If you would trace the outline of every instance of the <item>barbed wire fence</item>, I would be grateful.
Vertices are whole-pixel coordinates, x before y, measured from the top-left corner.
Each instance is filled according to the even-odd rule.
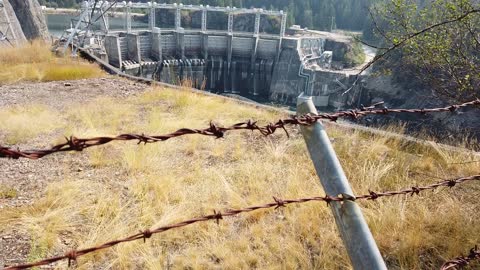
[[[311,202],[323,202],[328,205],[332,202],[357,201],[366,200],[376,200],[382,198],[403,195],[419,195],[422,191],[434,190],[440,187],[445,187],[452,188],[459,184],[480,180],[480,174],[471,176],[447,180],[426,186],[417,186],[396,191],[379,192],[369,191],[369,194],[361,195],[354,198],[337,196],[310,197],[293,199],[284,199],[273,197],[273,202],[237,209],[229,209],[222,211],[213,210],[213,214],[197,217],[173,224],[152,229],[148,229],[121,239],[115,240],[93,247],[77,250],[70,251],[62,255],[31,263],[4,268],[4,270],[9,270],[26,269],[39,266],[51,264],[58,261],[65,260],[69,260],[69,265],[78,258],[87,254],[112,247],[122,243],[135,241],[143,239],[145,241],[155,234],[163,233],[163,232],[188,226],[197,223],[215,220],[218,224],[224,217],[229,217],[260,210],[285,207],[292,204],[301,204]],[[467,258],[461,257],[445,263],[451,265],[461,265],[467,263],[472,260],[480,258],[480,253],[476,250],[475,257],[470,254]],[[450,269],[451,268],[441,268],[443,269]]]
[[[167,140],[172,138],[195,134],[219,138],[223,138],[226,132],[244,130],[256,131],[265,136],[273,135],[277,130],[283,130],[289,136],[286,126],[311,126],[321,120],[336,121],[340,118],[351,118],[355,119],[367,115],[383,115],[397,113],[403,113],[422,114],[442,112],[454,112],[461,108],[471,107],[480,105],[480,98],[466,103],[431,109],[393,109],[383,108],[379,109],[374,106],[361,108],[356,110],[343,111],[335,113],[307,114],[300,116],[295,116],[262,126],[257,125],[257,122],[251,120],[226,127],[220,127],[210,122],[210,127],[203,129],[196,129],[184,128],[169,134],[155,136],[132,134],[125,134],[114,137],[100,137],[81,139],[73,137],[68,138],[66,143],[56,145],[49,149],[37,150],[21,150],[0,146],[0,158],[18,158],[39,159],[52,154],[61,152],[80,151],[91,147],[103,145],[115,141],[127,141],[136,140],[140,143],[148,144]],[[480,180],[480,174],[452,179],[448,179],[426,186],[415,186],[395,191],[379,192],[371,191],[367,194],[356,196],[331,196],[309,197],[293,199],[281,199],[273,196],[273,202],[237,209],[228,209],[220,211],[213,210],[213,214],[200,216],[177,223],[152,229],[145,230],[122,239],[115,240],[93,247],[69,251],[65,254],[30,263],[6,267],[5,270],[24,269],[51,264],[58,261],[67,260],[69,265],[79,257],[101,250],[110,248],[122,243],[143,239],[144,241],[156,234],[170,230],[177,229],[201,222],[214,221],[218,223],[225,217],[229,217],[260,210],[281,208],[293,204],[301,204],[311,202],[323,202],[329,205],[334,202],[353,202],[367,200],[374,201],[381,198],[405,195],[418,195],[424,191],[437,189],[441,187],[452,188],[460,184]],[[472,261],[480,259],[480,251],[476,247],[471,249],[469,255],[455,258],[444,263],[441,268],[443,270],[466,266]]]
[[[471,107],[480,105],[480,98],[472,101],[461,104],[444,107],[428,109],[391,109],[385,108],[377,109],[374,107],[365,107],[355,110],[344,111],[333,113],[308,114],[300,116],[291,116],[290,118],[278,120],[276,123],[271,123],[263,126],[259,126],[256,121],[250,120],[232,125],[228,127],[221,127],[211,122],[209,128],[201,129],[183,128],[169,134],[161,135],[129,134],[124,134],[114,137],[77,138],[73,136],[66,138],[66,142],[54,146],[49,149],[37,150],[28,150],[22,151],[0,145],[0,158],[11,158],[16,159],[20,158],[37,159],[59,152],[82,151],[88,148],[103,145],[115,141],[130,141],[134,140],[144,144],[153,143],[164,141],[174,138],[194,134],[219,138],[224,138],[226,131],[237,131],[244,130],[257,131],[266,136],[272,135],[278,130],[283,130],[289,136],[286,126],[311,126],[319,120],[326,120],[335,122],[340,118],[344,118],[357,119],[363,116],[370,115],[381,115],[405,113],[416,114],[423,114],[443,112],[454,112],[461,108]]]
[[[476,245],[474,248],[470,249],[469,254],[470,255],[464,256],[460,256],[446,262],[442,265],[441,270],[445,270],[457,268],[459,267],[462,268],[468,265],[471,261],[476,260],[480,260],[480,251]]]

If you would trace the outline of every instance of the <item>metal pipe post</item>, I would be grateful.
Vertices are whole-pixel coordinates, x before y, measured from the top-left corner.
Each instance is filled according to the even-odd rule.
[[[356,202],[349,200],[345,200],[342,202],[331,202],[330,207],[332,211],[343,242],[346,247],[349,256],[354,269],[359,270],[380,270],[387,269],[382,257],[360,209]],[[313,126],[301,126],[302,133],[307,145],[308,149],[321,183],[327,195],[332,196],[337,196],[341,195],[344,198],[355,198],[344,172],[322,124],[318,121]],[[297,115],[301,115],[309,113],[314,114],[318,114],[313,102],[311,96],[306,96],[302,93],[297,100]]]

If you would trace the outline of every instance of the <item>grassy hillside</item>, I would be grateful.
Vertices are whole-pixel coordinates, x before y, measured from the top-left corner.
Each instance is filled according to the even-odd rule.
[[[103,73],[98,66],[79,59],[74,59],[70,57],[55,57],[50,50],[48,45],[40,41],[35,41],[32,43],[28,43],[19,48],[6,47],[2,47],[0,51],[0,85],[14,83],[22,81],[52,81],[91,78],[103,76]]]
[[[282,133],[267,138],[252,132],[231,132],[223,139],[189,136],[149,145],[119,142],[73,154],[59,154],[37,161],[27,161],[21,164],[41,163],[43,171],[54,165],[62,174],[49,174],[50,185],[37,190],[30,205],[0,208],[0,235],[16,232],[28,236],[27,260],[32,261],[63,253],[73,248],[84,248],[129,235],[153,226],[165,225],[226,208],[236,208],[272,201],[272,196],[284,198],[324,195],[301,136],[293,129],[290,140]],[[322,203],[311,203],[227,218],[218,225],[214,222],[198,224],[156,235],[146,241],[121,244],[117,247],[79,258],[78,269],[300,269],[350,269],[350,265],[329,209]],[[265,123],[285,116],[280,113],[241,105],[233,101],[176,90],[154,88],[133,97],[122,98],[103,97],[59,111],[41,105],[43,118],[34,110],[0,109],[2,119],[14,119],[15,125],[3,125],[1,132],[14,141],[27,141],[17,125],[34,118],[37,125],[47,127],[27,136],[36,139],[33,144],[22,144],[23,148],[45,145],[54,141],[44,141],[50,137],[62,142],[62,134],[79,136],[114,135],[129,132],[163,134],[183,127],[202,128],[208,126],[210,120],[226,125],[252,118]],[[445,260],[466,252],[480,240],[480,216],[476,197],[480,189],[479,183],[469,183],[449,190],[441,189],[416,196],[394,197],[360,204],[390,269],[437,269]],[[465,154],[447,152],[437,148],[405,146],[394,140],[329,126],[328,131],[355,192],[359,194],[368,193],[369,189],[377,191],[397,189],[431,183],[439,180],[424,174],[445,178],[479,173],[479,163],[453,164],[473,159]],[[7,186],[4,202],[15,200],[16,192]],[[51,114],[59,116],[52,127]],[[63,262],[56,266],[64,269],[67,263]],[[15,166],[12,160],[2,166]],[[55,133],[47,132],[48,128],[55,128]]]

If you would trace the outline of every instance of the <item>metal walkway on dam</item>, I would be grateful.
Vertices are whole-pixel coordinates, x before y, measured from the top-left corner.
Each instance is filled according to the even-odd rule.
[[[83,2],[81,13],[74,26],[66,31],[68,37],[65,47],[72,43],[94,53],[105,61],[131,75],[146,77],[172,84],[177,84],[183,80],[190,80],[194,87],[218,92],[257,96],[263,96],[277,101],[288,102],[302,92],[306,92],[316,96],[315,103],[319,106],[329,106],[329,85],[341,76],[329,70],[333,53],[324,50],[325,38],[310,34],[304,35],[286,33],[287,12],[258,9],[241,9],[233,7],[218,7],[171,4],[119,2],[98,1],[96,5],[91,0]],[[120,16],[125,21],[121,29],[114,29],[109,22],[110,16]],[[165,25],[169,15],[172,25]],[[133,23],[140,18],[143,23]],[[192,23],[196,18],[198,22]]]

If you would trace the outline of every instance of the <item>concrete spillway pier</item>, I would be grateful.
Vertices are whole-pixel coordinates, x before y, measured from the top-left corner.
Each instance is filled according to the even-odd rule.
[[[173,84],[178,84],[183,80],[190,80],[195,87],[216,92],[231,93],[254,96],[261,96],[281,102],[291,102],[302,92],[322,96],[315,99],[318,106],[325,106],[329,105],[328,90],[334,79],[344,79],[345,76],[327,70],[331,61],[331,52],[325,52],[325,38],[313,35],[286,34],[286,13],[282,11],[271,11],[260,9],[239,9],[231,7],[187,6],[180,4],[137,3],[125,2],[113,4],[105,1],[100,1],[98,11],[110,11],[124,16],[125,22],[123,29],[111,29],[108,23],[108,16],[100,12],[98,16],[103,17],[99,29],[91,33],[87,32],[92,38],[82,39],[89,41],[79,45],[84,48],[94,47],[100,44],[100,54],[104,53],[104,59],[114,66],[131,75],[147,77]],[[143,27],[133,27],[132,10],[145,9],[143,20],[146,22]],[[95,20],[88,14],[92,9],[91,2],[84,2],[83,7],[85,20]],[[274,31],[269,31],[265,25],[274,25]],[[165,25],[170,17],[171,25]],[[199,23],[193,22],[196,17]],[[244,19],[248,17],[250,21]]]

